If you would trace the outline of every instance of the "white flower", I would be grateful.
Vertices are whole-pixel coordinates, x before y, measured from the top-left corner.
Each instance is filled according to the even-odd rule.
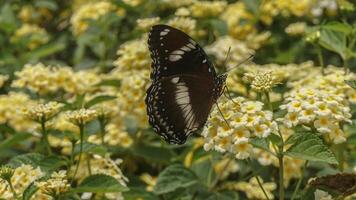
[[[299,101],[295,100],[287,104],[286,109],[287,107],[288,112],[299,112],[302,108],[302,103]]]
[[[340,126],[335,125],[333,126],[332,126],[330,134],[330,138],[332,139],[335,144],[339,144],[345,142],[346,140],[345,136],[344,138],[344,132],[338,127]]]
[[[312,109],[307,109],[303,110],[299,113],[298,120],[302,123],[306,124],[312,122],[315,118],[314,110]]]
[[[232,117],[231,125],[235,128],[243,127],[246,126],[247,122],[247,116],[242,114],[243,113],[237,112],[239,113],[235,113]]]
[[[252,101],[246,101],[248,102],[244,102],[241,106],[241,111],[244,112],[252,114],[262,110],[263,104],[262,102]]]
[[[317,109],[316,108],[315,112],[317,115],[326,116],[331,114],[331,113],[330,109],[329,109],[327,104],[324,102],[318,102],[316,103]]]
[[[248,115],[246,121],[247,119],[247,123],[246,126],[250,128],[252,128],[258,124],[260,123],[261,119],[261,117],[256,115]]]
[[[241,128],[234,129],[232,133],[232,136],[234,141],[243,139],[245,138],[249,138],[250,136],[250,134],[249,130],[243,127],[239,127]]]
[[[254,129],[254,133],[257,137],[261,137],[265,138],[269,136],[271,132],[271,130],[267,125],[263,124],[259,124],[255,126]]]
[[[292,112],[293,113],[288,113],[284,119],[282,120],[285,126],[289,128],[296,126],[299,122],[298,117],[298,113]]]
[[[235,152],[237,160],[238,159],[245,159],[249,157],[252,150],[253,149],[251,144],[249,144],[249,141],[246,137],[235,142],[233,150]]]
[[[225,152],[230,150],[231,144],[231,137],[224,137],[220,138],[220,137],[216,140],[215,149],[217,151],[222,153],[226,153]]]
[[[329,116],[320,116],[314,123],[314,127],[319,131],[317,132],[324,133],[330,133],[333,126],[334,125],[332,120],[331,120]]]

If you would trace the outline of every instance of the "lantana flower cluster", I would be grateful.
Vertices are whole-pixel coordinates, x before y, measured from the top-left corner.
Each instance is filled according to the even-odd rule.
[[[96,72],[92,70],[84,70],[76,72],[70,67],[66,66],[56,67],[47,66],[41,63],[38,63],[34,65],[30,64],[26,64],[22,70],[15,72],[17,79],[12,82],[12,86],[20,88],[26,88],[41,95],[57,92],[60,90],[70,93],[80,94],[91,91],[93,86],[99,82],[100,78]]]
[[[253,147],[250,143],[250,139],[254,137],[264,138],[268,137],[271,133],[276,132],[278,129],[277,123],[273,119],[273,114],[271,111],[263,110],[264,103],[256,101],[249,101],[241,97],[239,97],[232,100],[228,100],[218,105],[223,115],[222,117],[218,109],[214,109],[206,127],[204,129],[202,134],[205,139],[204,149],[209,150],[213,149],[222,153],[232,153],[237,159],[245,159],[249,157],[252,152]]]
[[[343,143],[346,139],[341,127],[341,125],[346,122],[351,122],[351,116],[350,109],[346,102],[343,94],[334,94],[324,90],[318,90],[311,88],[302,88],[292,92],[285,99],[285,103],[279,107],[287,112],[284,118],[279,119],[286,127],[291,128],[299,125],[303,125],[313,129],[316,129],[318,133],[325,136],[333,142],[336,143]]]

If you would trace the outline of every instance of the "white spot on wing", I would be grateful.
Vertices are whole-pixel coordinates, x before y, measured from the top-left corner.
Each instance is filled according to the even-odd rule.
[[[177,83],[179,82],[179,77],[175,77],[171,79],[171,82],[176,84]]]
[[[174,62],[179,60],[183,57],[180,55],[170,55],[169,58],[170,61]]]
[[[172,52],[171,53],[171,54],[182,55],[184,54],[184,51],[180,50],[176,50]]]

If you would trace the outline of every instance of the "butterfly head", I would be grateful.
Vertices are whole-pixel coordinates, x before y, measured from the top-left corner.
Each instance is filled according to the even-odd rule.
[[[214,91],[215,91],[214,97],[215,101],[222,95],[224,87],[225,87],[227,75],[229,74],[225,73],[224,74],[218,75],[215,81],[215,87]]]

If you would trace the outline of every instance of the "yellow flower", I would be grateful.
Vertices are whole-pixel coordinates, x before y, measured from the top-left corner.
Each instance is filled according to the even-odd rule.
[[[6,123],[17,131],[32,131],[35,127],[35,123],[31,120],[24,116],[21,111],[22,110],[24,105],[30,105],[34,104],[34,100],[33,102],[28,95],[21,93],[10,92],[9,94],[5,95],[0,95],[0,123]]]
[[[7,181],[10,181],[12,176],[13,176],[14,172],[14,169],[8,166],[2,166],[0,169],[0,178]]]
[[[46,44],[49,40],[49,36],[45,29],[42,28],[36,25],[30,24],[23,24],[19,29],[18,28],[12,37],[11,36],[11,41],[14,43],[16,43],[22,40],[26,39],[26,43],[28,48],[31,49],[31,50],[36,48],[41,45]]]
[[[169,25],[183,31],[184,32],[193,37],[196,35],[196,23],[197,23],[195,19],[188,17],[178,17],[178,16],[171,19],[167,22],[167,25]]]
[[[97,2],[90,2],[81,6],[78,10],[75,11],[70,20],[70,21],[74,35],[78,36],[79,35],[87,30],[89,25],[87,21],[89,19],[96,20],[110,12],[115,12],[120,16],[124,15],[125,11],[121,8],[117,8],[115,5],[108,1],[99,1]]]
[[[111,176],[115,178],[122,186],[127,187],[127,184],[128,180],[124,175],[119,167],[119,166],[122,162],[122,159],[112,160],[109,155],[101,156],[97,155],[93,155],[93,157],[87,157],[83,156],[81,161],[79,165],[79,169],[76,177],[80,183],[85,177],[89,176],[89,173],[87,165],[87,159],[89,159],[91,172],[92,175],[97,174],[103,174]],[[111,199],[122,199],[122,193],[105,193],[105,197]],[[71,167],[71,172],[74,172],[75,168],[75,166]]]
[[[139,29],[144,30],[142,31],[147,31],[154,25],[158,24],[160,22],[160,18],[158,17],[153,17],[151,18],[147,18],[137,19],[136,21]]]
[[[216,59],[217,64],[221,67],[224,63],[226,66],[222,66],[227,68],[228,69],[234,67],[235,67],[242,62],[255,53],[253,49],[249,48],[247,43],[241,41],[233,38],[229,36],[222,36],[224,37],[220,37],[213,43],[206,48],[206,51],[210,54],[214,55]],[[229,47],[230,47],[230,51],[228,59],[226,63],[223,62],[225,62],[226,58],[228,54]]]
[[[278,130],[277,123],[273,119],[273,113],[269,111],[262,111],[263,103],[255,101],[248,101],[240,96],[231,101],[221,97],[221,102],[219,106],[224,116],[224,119],[216,108],[213,110],[206,126],[203,130],[202,135],[204,138],[204,150],[208,151],[213,149],[219,152],[223,153],[227,152],[239,159],[244,159],[250,156],[252,150],[252,146],[249,142],[249,139],[254,136],[261,137],[267,137],[270,133]],[[227,123],[224,121],[227,120]],[[232,114],[225,114],[230,113]]]
[[[144,2],[143,0],[123,0],[124,4],[125,2],[126,4],[131,6],[134,7],[138,6]]]
[[[48,180],[44,181],[35,182],[35,184],[39,189],[40,192],[53,197],[60,195],[68,191],[69,191],[70,187],[70,183],[69,185],[67,178],[66,180],[66,172],[67,171],[63,170],[58,172],[53,172]]]
[[[8,80],[9,76],[7,75],[1,75],[0,73],[0,88],[3,87],[4,83]]]
[[[219,15],[223,12],[227,5],[227,2],[225,1],[194,1],[194,3],[188,8],[191,10],[192,16],[197,17],[214,17]]]
[[[245,39],[248,35],[253,33],[257,31],[252,22],[254,18],[253,14],[249,12],[244,3],[239,1],[239,2],[234,3],[229,5],[224,11],[221,16],[221,19],[225,21],[226,22],[228,26],[229,34],[230,35],[235,38],[240,39]]]
[[[262,92],[268,92],[278,83],[277,79],[273,74],[271,71],[263,72],[263,71],[255,74],[251,74],[249,73],[245,74],[246,79],[250,81],[251,83],[251,88],[258,92],[264,93]]]
[[[235,184],[233,188],[244,192],[246,195],[248,199],[266,199],[266,198],[261,188],[258,184],[257,179],[254,177],[250,179],[249,182],[240,182],[236,184]],[[274,191],[277,187],[277,186],[274,182],[270,182],[264,183],[262,178],[260,177],[258,177],[262,184],[262,185],[266,192],[269,199],[274,199],[274,197],[272,191]]]
[[[20,165],[22,166],[15,168],[11,178],[11,182],[15,191],[18,196],[18,197],[22,197],[22,195],[25,189],[32,183],[36,180],[44,176],[45,175],[38,166],[35,170],[31,165]],[[2,181],[1,183],[0,181],[0,198],[7,199],[14,199],[13,194],[7,182]]]
[[[57,113],[58,115],[59,110],[62,106],[62,105],[56,102],[50,102],[46,104],[38,104],[38,105],[27,108],[24,108],[23,113],[24,111],[24,115],[33,120],[37,122],[41,122],[42,120],[46,121],[50,119],[56,115]]]
[[[150,174],[146,173],[140,175],[140,180],[141,180],[145,183],[147,184],[146,189],[146,191],[152,192],[157,182],[157,177],[151,176]]]
[[[305,33],[307,26],[308,25],[304,22],[298,22],[290,24],[285,28],[285,32],[289,35],[293,36],[297,35],[301,35]]]
[[[127,71],[138,69],[149,69],[151,63],[151,59],[149,53],[148,47],[147,46],[147,42],[146,38],[142,37],[142,38],[134,40],[128,41],[121,45],[117,51],[118,58],[114,61],[114,67],[115,65],[118,72]],[[140,46],[142,48],[136,48]]]
[[[81,126],[96,118],[97,117],[97,113],[96,110],[86,109],[79,109],[81,110],[70,111],[66,112],[68,121],[78,126]]]

